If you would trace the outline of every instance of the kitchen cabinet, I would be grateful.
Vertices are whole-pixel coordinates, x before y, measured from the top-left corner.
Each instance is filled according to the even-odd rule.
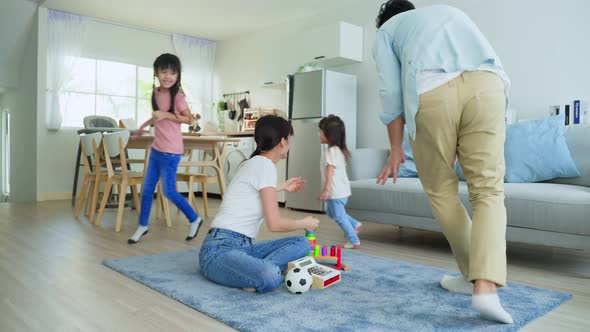
[[[300,48],[305,55],[304,63],[326,68],[361,62],[363,61],[363,27],[340,21],[333,24],[318,27],[310,29],[304,33],[303,46]]]

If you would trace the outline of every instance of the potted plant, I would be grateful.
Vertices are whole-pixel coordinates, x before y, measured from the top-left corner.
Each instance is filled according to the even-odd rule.
[[[219,100],[217,103],[217,107],[218,111],[217,115],[218,123],[218,131],[222,133],[225,129],[225,120],[228,107],[227,102],[224,100]]]
[[[219,112],[227,110],[227,102],[225,100],[222,100],[218,101],[217,106]]]

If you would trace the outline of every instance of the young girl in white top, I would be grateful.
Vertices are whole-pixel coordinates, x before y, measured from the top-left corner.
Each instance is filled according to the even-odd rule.
[[[271,232],[288,232],[298,230],[315,230],[320,221],[312,217],[294,220],[281,216],[277,200],[277,191],[295,192],[303,188],[303,181],[300,177],[291,179],[277,187],[277,172],[275,164],[281,160],[286,158],[290,147],[293,129],[288,120],[271,115],[260,118],[256,123],[254,136],[257,147],[251,158],[243,163],[229,185],[219,210],[212,223],[211,228],[201,248],[199,256],[201,274],[210,280],[226,286],[261,292],[269,291],[279,286],[283,279],[281,272],[286,270],[288,262],[304,257],[310,250],[309,241],[303,236],[295,236],[274,240],[254,242],[263,221]]]
[[[320,199],[327,202],[327,214],[335,221],[336,221],[344,232],[348,241],[344,246],[346,249],[360,249],[360,240],[357,234],[362,226],[361,223],[346,213],[345,207],[351,192],[349,180],[346,171],[346,161],[350,155],[346,145],[345,125],[339,117],[333,115],[329,115],[321,120],[319,124],[319,131],[320,143],[329,145],[324,153],[321,160],[321,170],[323,182],[323,190],[320,195]]]

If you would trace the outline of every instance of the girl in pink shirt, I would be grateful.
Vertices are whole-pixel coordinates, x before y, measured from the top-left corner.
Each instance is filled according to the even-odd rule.
[[[201,219],[183,196],[176,191],[176,179],[177,167],[184,149],[181,128],[181,123],[192,124],[194,118],[191,113],[181,88],[181,64],[179,58],[172,54],[167,53],[159,56],[154,63],[154,89],[152,95],[152,118],[141,125],[136,135],[142,135],[145,127],[153,125],[155,129],[155,133],[143,186],[141,208],[138,229],[127,242],[131,244],[136,243],[144,235],[148,233],[148,223],[154,194],[157,183],[161,180],[164,195],[180,209],[190,222],[190,230],[185,240],[189,241],[196,237],[201,224]],[[156,76],[161,85],[155,88],[155,80]]]

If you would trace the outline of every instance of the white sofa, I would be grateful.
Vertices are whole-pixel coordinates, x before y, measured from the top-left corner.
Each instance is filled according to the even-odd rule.
[[[582,176],[574,178],[559,178],[540,183],[505,183],[505,202],[508,217],[507,240],[517,242],[586,250],[590,250],[590,126],[570,126],[566,132],[567,143],[573,158]],[[351,151],[352,156],[349,165],[349,174],[351,182],[352,195],[347,206],[348,213],[360,220],[427,230],[440,231],[440,227],[434,219],[428,201],[418,178],[399,178],[395,185],[390,179],[385,186],[375,184],[376,178],[388,157],[389,153],[388,149],[359,149]],[[459,186],[459,196],[471,214],[466,183],[460,181]]]

